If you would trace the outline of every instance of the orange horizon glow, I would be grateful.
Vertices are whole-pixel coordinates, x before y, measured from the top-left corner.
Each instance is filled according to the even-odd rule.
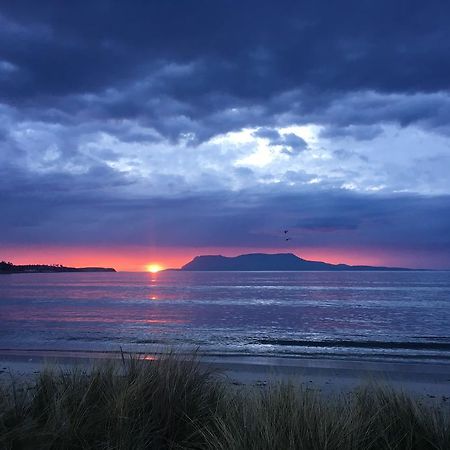
[[[336,264],[343,263],[354,265],[380,265],[419,268],[433,267],[435,254],[429,253],[418,254],[412,251],[397,252],[393,250],[376,249],[338,248],[334,249],[322,248],[248,248],[192,247],[178,248],[134,246],[100,247],[74,247],[34,245],[25,247],[1,247],[0,252],[0,260],[10,261],[15,264],[60,264],[73,267],[87,267],[91,266],[112,267],[118,271],[141,272],[156,272],[169,268],[179,268],[198,255],[212,254],[233,257],[241,254],[262,252],[267,253],[293,253],[304,259],[320,261]],[[158,266],[153,270],[149,270],[152,265]]]
[[[146,266],[147,271],[151,273],[157,273],[165,269],[163,267],[162,265],[153,263]]]

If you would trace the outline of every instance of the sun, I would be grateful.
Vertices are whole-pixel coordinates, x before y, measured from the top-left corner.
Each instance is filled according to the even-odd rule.
[[[150,264],[146,266],[147,271],[151,273],[156,273],[164,269],[158,264]]]

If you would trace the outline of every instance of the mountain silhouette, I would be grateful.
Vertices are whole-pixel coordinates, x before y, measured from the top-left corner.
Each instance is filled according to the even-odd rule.
[[[371,266],[358,265],[354,266],[345,264],[331,264],[323,262],[306,260],[299,257],[292,253],[267,254],[263,253],[254,253],[241,255],[234,257],[227,257],[220,255],[208,255],[196,256],[193,260],[181,267],[181,271],[322,271],[369,271],[412,270],[407,268]]]

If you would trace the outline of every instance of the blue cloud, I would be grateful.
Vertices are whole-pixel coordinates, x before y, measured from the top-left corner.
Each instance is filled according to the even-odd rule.
[[[445,139],[450,137],[450,28],[448,24],[450,5],[444,2],[362,2],[272,1],[250,0],[237,5],[226,0],[189,2],[139,1],[65,2],[18,0],[0,5],[0,207],[1,243],[144,243],[151,233],[161,245],[276,246],[276,229],[289,225],[304,246],[331,246],[351,242],[357,245],[425,249],[438,252],[450,250],[449,186],[441,182],[428,196],[402,192],[403,185],[383,189],[384,180],[411,178],[419,187],[416,192],[426,193],[434,179],[443,179],[448,155]],[[254,151],[250,143],[229,143],[207,147],[213,138],[244,129],[256,130],[253,137],[267,139],[273,154],[275,145],[292,158],[279,157],[293,167],[278,173],[278,160],[264,172],[259,166],[242,167],[234,163]],[[386,127],[391,127],[392,140],[399,129],[412,129],[405,153],[368,145],[382,136]],[[277,131],[290,125],[312,125],[320,129],[316,138],[331,141],[330,148],[291,133]],[[345,191],[342,173],[357,180],[364,169],[364,188],[373,178],[374,195]],[[428,161],[414,146],[430,149],[437,147]],[[335,140],[348,138],[356,143],[352,149]],[[216,159],[205,162],[208,151],[216,153]],[[233,163],[224,164],[235,151]]]

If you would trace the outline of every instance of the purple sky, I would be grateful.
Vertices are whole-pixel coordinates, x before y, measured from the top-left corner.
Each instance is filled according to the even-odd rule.
[[[8,256],[34,248],[152,248],[189,256],[214,247],[225,254],[251,250],[282,249],[308,255],[351,255],[360,254],[358,261],[392,262],[413,267],[450,268],[450,6],[446,2],[338,1],[132,1],[82,1],[66,2],[17,0],[0,4],[0,248],[8,248]],[[280,230],[288,227],[293,241],[285,244]]]

